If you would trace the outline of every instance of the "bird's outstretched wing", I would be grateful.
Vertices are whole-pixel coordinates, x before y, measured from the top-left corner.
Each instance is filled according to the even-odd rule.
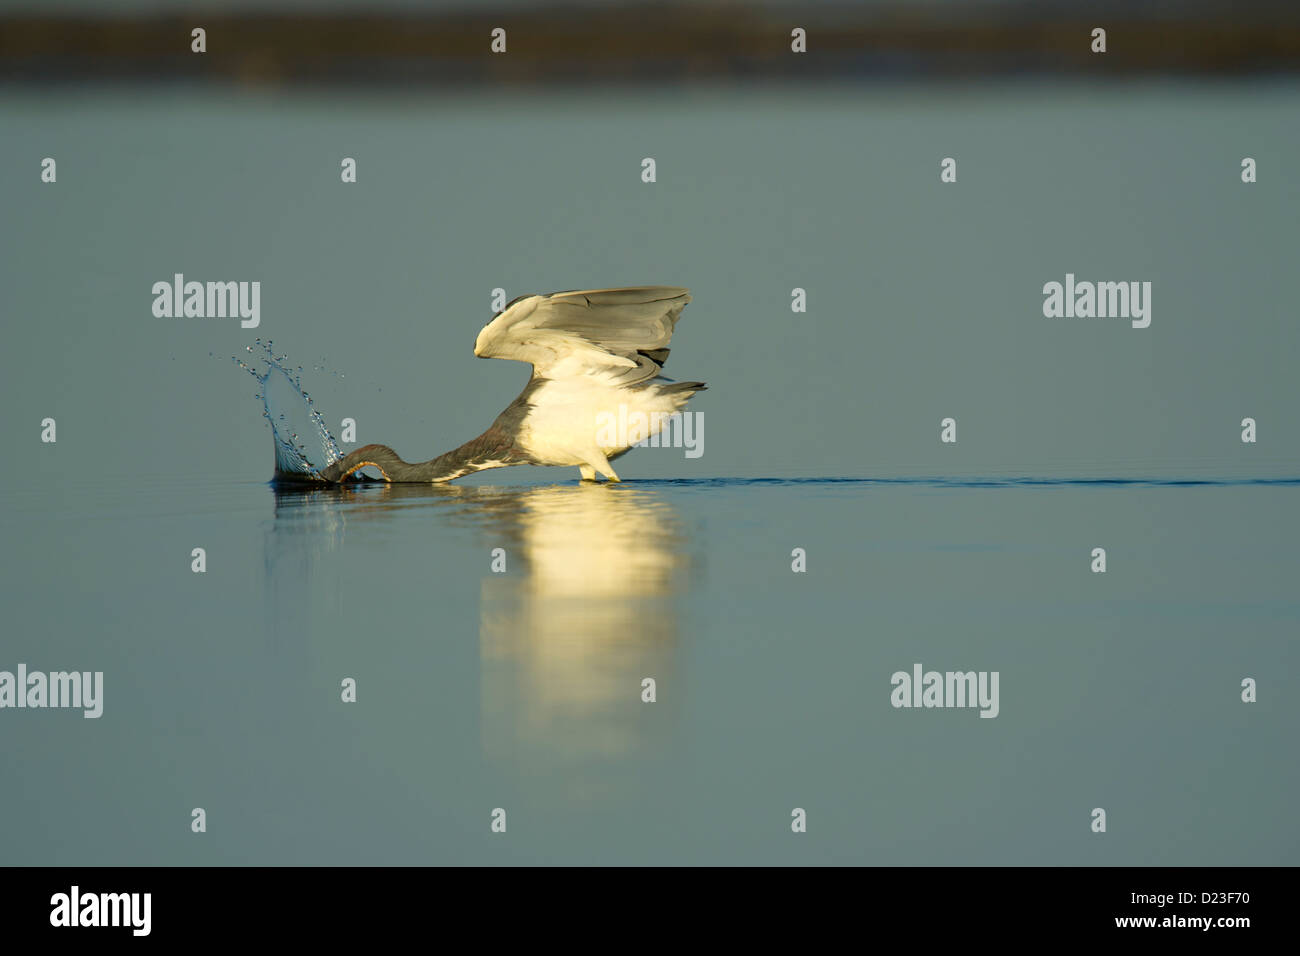
[[[600,373],[613,385],[630,386],[659,375],[669,352],[668,345],[680,313],[691,298],[686,288],[659,286],[572,291],[523,296],[513,301],[482,330],[475,343],[475,356],[515,360],[532,364],[535,378],[556,379]]]

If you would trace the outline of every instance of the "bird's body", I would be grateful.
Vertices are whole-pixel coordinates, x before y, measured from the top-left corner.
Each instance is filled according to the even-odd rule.
[[[600,475],[618,482],[610,462],[641,441],[659,433],[670,416],[680,412],[692,395],[706,387],[702,382],[674,382],[661,375],[673,329],[690,296],[685,288],[659,286],[566,292],[527,296],[514,300],[483,329],[475,343],[476,356],[524,361],[533,365],[533,374],[523,391],[482,435],[443,455],[422,463],[405,462],[387,445],[367,445],[323,469],[324,480],[338,483],[365,466],[375,466],[388,482],[447,482],[479,470],[521,464],[577,466],[584,480]]]

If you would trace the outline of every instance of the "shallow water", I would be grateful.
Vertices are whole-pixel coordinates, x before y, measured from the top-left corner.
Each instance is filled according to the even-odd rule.
[[[682,481],[458,487],[384,486],[280,492],[259,481],[174,484],[145,478],[131,482],[71,482],[4,489],[5,579],[27,583],[7,596],[7,665],[104,671],[104,716],[93,721],[69,711],[8,711],[1,749],[11,781],[2,856],[11,863],[769,862],[1206,864],[1295,862],[1295,705],[1286,683],[1298,660],[1294,486],[976,486],[937,483]],[[892,708],[890,676],[913,666],[1000,671],[1000,713]],[[1098,839],[1087,827],[1092,807],[1107,807],[1110,832]],[[808,833],[796,839],[788,829],[792,807],[808,810]],[[1258,678],[1260,702],[1241,704],[1238,681]],[[506,808],[508,838],[489,834],[490,812]],[[1108,573],[1090,573],[1091,548],[1107,547]],[[207,810],[208,834],[190,833],[189,810]],[[190,550],[207,548],[207,572],[192,573]],[[356,678],[357,703],[340,702],[343,678]],[[793,548],[807,549],[807,572],[791,572]],[[641,702],[642,678],[656,679],[657,702]],[[494,548],[505,549],[506,572],[491,572]]]
[[[0,495],[1,667],[104,672],[103,717],[66,710],[0,710],[0,862],[25,864],[472,863],[1293,864],[1300,862],[1297,771],[1300,475],[1293,272],[1300,87],[1282,82],[634,89],[409,97],[236,92],[196,87],[2,92],[0,205],[20,228],[0,230],[6,341],[0,352],[0,445],[11,455]],[[500,470],[445,487],[272,488],[272,444],[253,381],[229,363],[262,336],[289,353],[324,418],[293,420],[304,455],[323,454],[347,417],[358,435],[421,461],[477,435],[524,385],[525,368],[471,356],[495,287],[508,293],[635,283],[686,284],[695,297],[676,332],[668,374],[710,383],[690,405],[708,418],[702,457],[648,448],[618,460],[623,485],[579,485],[576,470]],[[1041,287],[1066,276],[1154,282],[1152,326],[1044,319]],[[179,271],[197,280],[263,282],[261,324],[153,316],[151,286]],[[967,709],[893,708],[891,676],[915,666],[1000,673],[998,717]],[[58,184],[39,183],[38,159],[58,157]],[[939,160],[958,157],[959,182],[940,185]],[[340,184],[340,157],[358,157],[358,183]],[[938,441],[946,415],[961,422],[956,446]],[[1239,181],[1245,155],[1259,159],[1259,183]],[[643,156],[660,162],[653,188],[638,178]],[[1239,440],[1245,415],[1259,421],[1258,444]],[[809,312],[790,312],[792,287],[807,289]],[[58,419],[57,444],[38,440],[44,418]],[[489,832],[493,808],[507,810],[507,834]],[[1090,832],[1093,807],[1108,812],[1105,835]],[[207,833],[190,832],[192,808],[207,811]],[[1259,681],[1257,703],[1240,701],[1245,677]],[[807,833],[790,832],[794,807],[807,810]],[[1095,547],[1107,549],[1107,573],[1091,573]]]

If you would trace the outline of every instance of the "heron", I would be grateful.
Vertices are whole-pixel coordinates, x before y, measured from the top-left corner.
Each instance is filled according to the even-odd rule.
[[[522,392],[482,434],[446,453],[424,462],[405,462],[389,445],[367,444],[324,468],[319,475],[329,482],[342,482],[364,467],[375,467],[387,482],[444,483],[486,469],[519,465],[578,466],[582,481],[621,481],[610,463],[638,443],[659,433],[695,393],[708,387],[701,381],[677,382],[662,376],[674,327],[691,298],[688,289],[661,285],[523,295],[511,301],[484,326],[474,345],[475,356],[519,361],[532,365],[532,373]],[[609,427],[612,422],[632,423],[631,427]]]

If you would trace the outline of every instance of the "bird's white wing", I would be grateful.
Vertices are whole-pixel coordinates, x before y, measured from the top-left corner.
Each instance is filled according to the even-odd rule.
[[[680,314],[691,298],[686,288],[659,286],[559,292],[546,295],[530,295],[514,300],[483,329],[475,343],[476,356],[515,360],[533,364],[535,377],[555,379],[594,374],[606,376],[613,385],[632,385],[658,375],[667,356],[669,342]]]

